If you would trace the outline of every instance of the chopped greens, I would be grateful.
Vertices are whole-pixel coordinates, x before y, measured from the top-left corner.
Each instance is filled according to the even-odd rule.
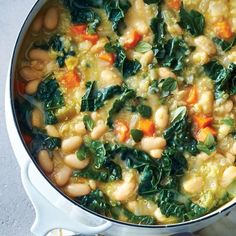
[[[131,131],[131,135],[134,141],[136,142],[140,142],[143,137],[143,135],[144,135],[142,131],[137,129],[132,129]]]
[[[137,45],[134,50],[137,52],[142,53],[148,52],[148,51],[152,50],[152,45],[146,42],[142,41],[140,41]]]
[[[141,104],[137,106],[137,110],[143,118],[150,118],[152,115],[152,111],[151,107],[146,105]]]
[[[162,82],[161,80],[160,87],[162,97],[166,97],[170,95],[172,91],[173,93],[174,89],[175,91],[177,87],[177,83],[176,79],[171,78],[168,78],[164,79]]]
[[[76,155],[79,160],[81,161],[87,159],[89,155],[89,149],[84,145],[80,147],[79,150],[76,151]]]
[[[200,151],[204,152],[209,155],[215,151],[216,149],[216,144],[214,136],[212,134],[208,134],[205,141],[204,140],[204,144],[203,142],[199,142],[197,146],[197,147]]]
[[[232,46],[233,48],[236,44],[236,36],[233,40],[229,41],[228,41],[215,37],[214,39],[213,37],[213,42],[217,44],[224,52],[226,52],[232,49]]]
[[[83,118],[83,120],[85,127],[88,131],[92,131],[95,125],[95,123],[92,118],[88,115],[85,115]]]

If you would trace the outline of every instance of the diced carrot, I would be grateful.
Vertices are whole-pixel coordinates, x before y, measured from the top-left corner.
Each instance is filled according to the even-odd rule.
[[[87,25],[83,24],[78,24],[80,25],[73,25],[71,28],[71,33],[74,35],[78,35],[85,34],[86,33]]]
[[[97,34],[83,34],[81,35],[83,40],[87,40],[91,42],[92,44],[96,44],[99,39],[99,35]]]
[[[27,145],[29,145],[31,143],[32,139],[32,137],[31,136],[27,134],[24,134],[22,135],[24,140]]]
[[[115,60],[115,54],[111,53],[101,53],[99,56],[100,59],[106,61],[110,64],[114,64]]]
[[[177,11],[180,9],[181,5],[181,0],[167,0],[167,6],[171,9],[173,9]]]
[[[133,49],[138,43],[138,42],[142,40],[142,35],[137,32],[138,31],[134,31],[130,34],[130,38],[124,43],[124,48],[127,49]]]
[[[129,133],[129,128],[126,122],[121,120],[116,120],[115,123],[114,127],[115,131],[115,133],[119,142],[124,142],[128,139],[130,134]]]
[[[213,120],[213,117],[206,117],[200,116],[194,115],[196,116],[193,116],[194,123],[195,123],[198,129],[204,128],[212,124]]]
[[[223,39],[227,39],[225,40],[232,38],[233,34],[230,23],[228,21],[224,20],[223,21],[217,22],[215,25],[215,31],[218,36],[219,37]]]
[[[14,80],[14,82],[15,90],[16,94],[20,94],[21,95],[25,94],[25,90],[26,84],[24,81],[17,79],[18,80]]]
[[[216,136],[217,134],[216,130],[211,127],[207,126],[209,127],[207,127],[200,129],[196,136],[197,140],[201,142],[204,142],[206,139],[208,135],[209,134],[213,134],[211,135]]]
[[[193,105],[193,104],[197,103],[198,99],[198,93],[196,85],[193,85],[192,88],[191,88],[186,101],[189,105]]]
[[[69,89],[75,88],[76,87],[80,85],[80,78],[78,73],[76,69],[72,71],[68,71],[62,78],[61,81],[64,86]]]
[[[154,122],[148,119],[141,119],[138,123],[138,127],[136,128],[140,130],[143,131],[144,135],[149,136],[153,136],[153,135],[155,132],[155,126]]]

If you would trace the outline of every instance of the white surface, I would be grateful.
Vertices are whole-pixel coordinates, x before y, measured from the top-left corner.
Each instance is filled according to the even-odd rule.
[[[34,218],[34,212],[22,188],[22,185],[19,176],[19,170],[10,147],[6,132],[3,112],[4,112],[3,100],[6,74],[8,65],[13,47],[20,28],[30,8],[35,1],[31,0],[16,0],[6,1],[0,0],[0,23],[1,27],[0,46],[0,87],[1,89],[0,94],[1,98],[0,111],[0,135],[0,191],[0,236],[26,236],[30,235],[29,230]],[[234,222],[230,223],[230,220],[225,220],[226,224],[222,225],[221,230],[225,227],[223,226],[230,227],[231,232],[227,233],[226,229],[223,231],[225,236],[235,234]],[[214,234],[209,234],[213,231],[212,227],[205,235],[222,235],[222,233],[216,234],[219,230],[218,228]]]

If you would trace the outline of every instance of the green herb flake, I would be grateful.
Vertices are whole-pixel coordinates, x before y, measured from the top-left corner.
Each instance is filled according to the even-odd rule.
[[[206,153],[208,155],[209,155],[216,150],[216,144],[214,136],[212,134],[208,134],[205,141],[203,142],[205,143],[199,142],[197,146],[198,150],[199,150]]]
[[[170,95],[172,91],[173,93],[174,89],[175,91],[177,87],[177,81],[173,78],[168,78],[164,80],[163,81],[160,85],[161,87],[162,97],[166,97]]]
[[[134,141],[136,142],[140,142],[144,135],[142,131],[137,129],[132,129],[131,131],[131,135]]]
[[[138,104],[137,110],[143,118],[150,118],[152,115],[152,111],[151,107],[146,105],[140,104],[139,106]]]
[[[91,132],[93,129],[95,125],[95,123],[92,118],[88,115],[86,115],[83,117],[83,121],[86,129]]]
[[[233,128],[235,126],[235,122],[233,118],[225,118],[221,120],[221,123],[225,124]]]
[[[142,41],[140,41],[137,45],[134,50],[137,52],[141,53],[145,53],[151,50],[152,49],[152,45],[146,42]]]
[[[83,145],[84,146],[81,146],[79,150],[76,151],[76,155],[78,159],[78,160],[82,161],[86,159],[87,157],[88,159],[88,153],[89,151],[87,147]]]

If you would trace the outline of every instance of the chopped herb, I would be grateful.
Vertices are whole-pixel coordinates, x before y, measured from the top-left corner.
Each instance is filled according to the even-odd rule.
[[[233,40],[229,41],[228,41],[215,37],[214,39],[213,37],[213,42],[217,44],[224,52],[226,52],[232,49],[232,46],[233,48],[236,44],[236,36]]]
[[[152,45],[146,42],[142,41],[140,41],[137,45],[134,50],[137,52],[141,53],[145,53],[151,50],[152,49]]]
[[[173,93],[174,89],[175,91],[177,87],[177,81],[175,79],[171,78],[166,78],[168,79],[164,79],[161,83],[160,85],[161,87],[160,91],[161,90],[162,97],[166,97],[170,95],[172,91]]]
[[[85,115],[83,118],[83,120],[85,127],[88,131],[92,131],[95,125],[95,123],[92,118],[88,115]]]
[[[141,104],[137,106],[137,110],[143,118],[150,118],[152,115],[152,111],[151,107],[146,105]]]
[[[84,145],[83,145],[79,148],[80,149],[76,151],[76,155],[79,160],[81,161],[87,159],[89,155],[89,149]]]
[[[131,135],[134,141],[136,142],[140,142],[144,135],[142,131],[137,129],[132,129],[131,131]]]
[[[208,134],[204,143],[200,142],[198,143],[197,147],[200,151],[204,152],[209,155],[216,150],[216,144],[214,136],[212,134]]]
[[[233,118],[226,118],[221,120],[222,123],[227,125],[233,128],[235,126],[235,122]]]

